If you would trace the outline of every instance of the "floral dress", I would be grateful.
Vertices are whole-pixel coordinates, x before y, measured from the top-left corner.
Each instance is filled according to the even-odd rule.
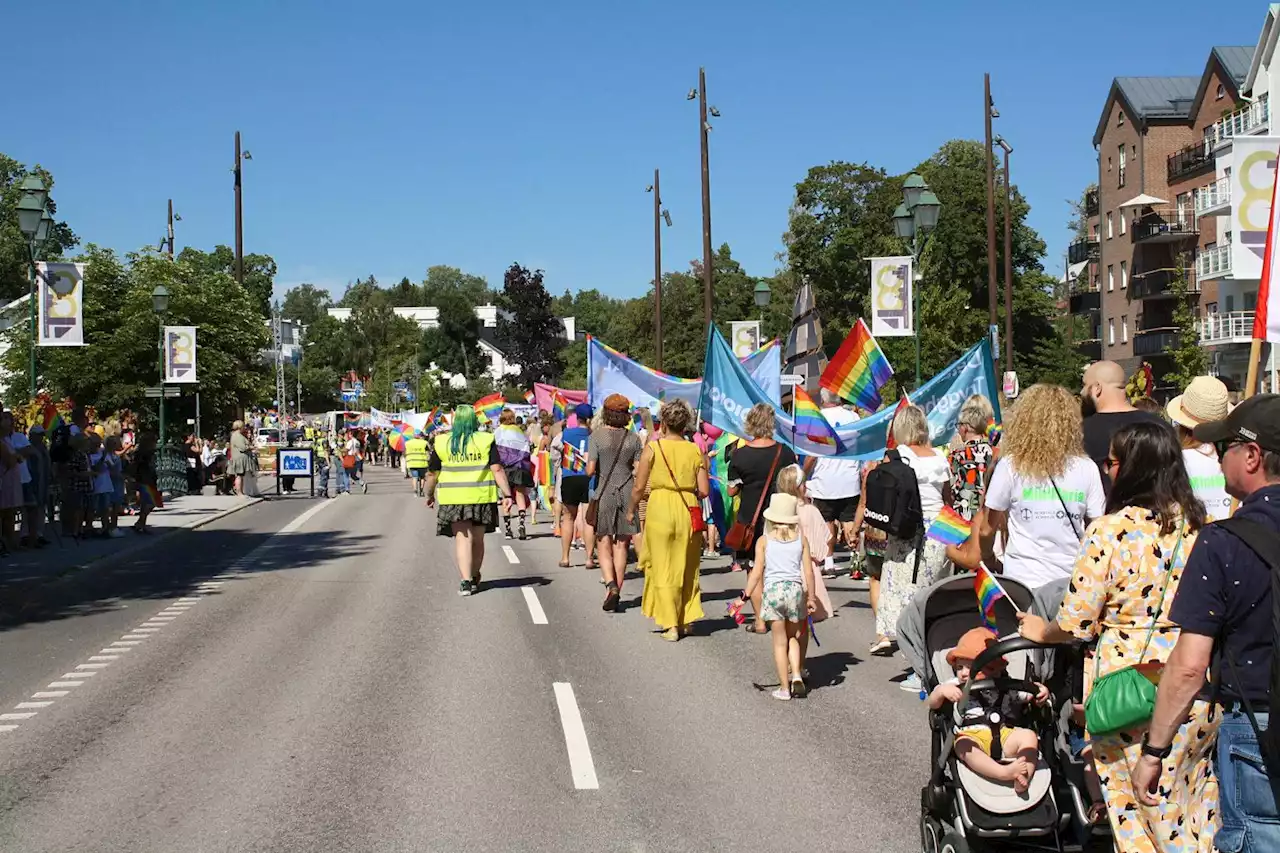
[[[992,446],[984,437],[967,441],[949,454],[951,477],[952,507],[965,519],[971,521],[981,507],[987,479],[993,456]]]
[[[1084,697],[1088,700],[1095,674],[1100,677],[1138,663],[1153,617],[1159,618],[1141,663],[1156,664],[1148,674],[1156,681],[1177,640],[1179,629],[1167,619],[1187,557],[1195,542],[1195,534],[1186,534],[1178,548],[1179,530],[1162,536],[1156,516],[1144,508],[1130,506],[1092,522],[1082,545],[1070,585],[1057,617],[1059,627],[1086,641],[1097,640],[1098,661],[1091,658],[1085,667]],[[1162,806],[1144,807],[1133,796],[1130,773],[1139,760],[1145,724],[1117,733],[1090,736],[1096,766],[1103,788],[1116,850],[1125,853],[1207,853],[1213,849],[1218,800],[1218,783],[1212,774],[1211,757],[1218,724],[1209,703],[1198,699],[1173,741],[1171,754],[1164,762],[1162,785],[1168,786]],[[1157,609],[1166,580],[1163,605]]]

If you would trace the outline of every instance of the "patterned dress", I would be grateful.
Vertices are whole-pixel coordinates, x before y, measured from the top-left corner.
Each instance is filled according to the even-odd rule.
[[[982,500],[994,451],[986,438],[977,438],[968,441],[950,453],[949,460],[951,479],[952,507],[965,519],[971,521],[982,506]]]
[[[1162,536],[1155,516],[1146,509],[1132,506],[1092,522],[1081,547],[1070,586],[1057,616],[1058,626],[1085,641],[1097,640],[1098,678],[1138,662],[1153,617],[1160,617],[1142,663],[1165,664],[1178,638],[1178,628],[1166,619],[1196,536],[1188,533],[1178,549],[1179,531]],[[1198,700],[1174,739],[1170,756],[1165,760],[1162,784],[1166,798],[1161,806],[1144,807],[1133,796],[1129,774],[1140,758],[1143,724],[1127,731],[1091,737],[1095,763],[1103,787],[1116,850],[1125,853],[1209,853],[1213,848],[1218,802],[1218,782],[1212,775],[1211,756],[1219,721],[1211,715],[1211,704]],[[1084,695],[1087,701],[1094,678],[1095,662],[1091,659],[1085,668]],[[1171,571],[1162,608],[1156,613],[1167,571]],[[1161,666],[1154,666],[1150,677],[1158,683]]]

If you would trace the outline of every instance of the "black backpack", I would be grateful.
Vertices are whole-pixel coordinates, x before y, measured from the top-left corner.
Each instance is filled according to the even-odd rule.
[[[1280,721],[1280,534],[1266,525],[1252,519],[1234,517],[1216,522],[1215,526],[1223,528],[1239,539],[1269,567],[1271,578],[1273,642],[1270,672],[1269,720]],[[1280,765],[1280,724],[1273,723],[1263,732],[1257,722],[1255,709],[1245,700],[1244,708],[1264,754],[1273,765]],[[1223,653],[1223,656],[1235,682],[1239,685],[1240,679],[1235,661]]]
[[[916,473],[902,458],[895,448],[887,453],[886,460],[867,474],[865,486],[865,497],[864,522],[901,540],[915,540],[920,533],[923,525],[923,516]]]
[[[71,432],[70,426],[64,424],[56,428],[49,440],[49,452],[50,460],[54,463],[65,463],[71,459],[71,450],[70,446]]]

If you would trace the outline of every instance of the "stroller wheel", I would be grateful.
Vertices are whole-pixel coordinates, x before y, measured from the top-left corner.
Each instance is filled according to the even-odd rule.
[[[944,832],[941,843],[940,853],[971,853],[971,849],[966,839],[958,834],[952,829],[948,828]]]
[[[939,853],[940,839],[942,832],[941,825],[934,819],[926,815],[922,815],[920,820],[921,842],[922,853]]]

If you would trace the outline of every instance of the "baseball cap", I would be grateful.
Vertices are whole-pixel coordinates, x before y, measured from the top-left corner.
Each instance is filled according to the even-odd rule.
[[[590,420],[594,414],[592,407],[587,403],[580,403],[575,407],[574,412],[579,420]]]
[[[1207,443],[1226,441],[1242,441],[1256,443],[1264,449],[1273,452],[1280,452],[1280,394],[1260,394],[1249,398],[1237,406],[1224,419],[1201,424],[1194,428],[1193,435],[1197,440]]]

